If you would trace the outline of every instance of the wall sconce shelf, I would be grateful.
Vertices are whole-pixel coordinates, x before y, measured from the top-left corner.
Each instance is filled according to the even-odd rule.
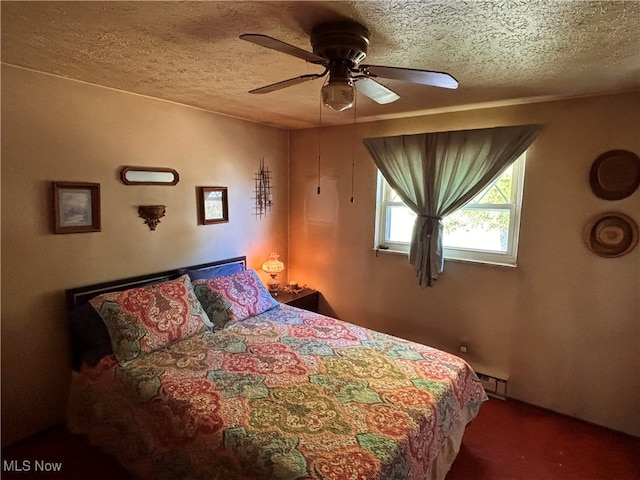
[[[139,216],[145,220],[145,224],[149,226],[150,230],[156,230],[157,224],[160,223],[160,218],[165,216],[166,205],[144,205],[138,207],[138,212]]]

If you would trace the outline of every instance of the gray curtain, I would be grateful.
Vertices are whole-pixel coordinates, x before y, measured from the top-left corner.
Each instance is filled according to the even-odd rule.
[[[470,130],[429,133],[364,139],[364,143],[385,179],[409,208],[418,215],[413,230],[409,259],[410,263],[417,269],[419,284],[430,287],[444,268],[441,219],[464,205],[493,181],[528,148],[542,128],[538,125],[524,125]]]

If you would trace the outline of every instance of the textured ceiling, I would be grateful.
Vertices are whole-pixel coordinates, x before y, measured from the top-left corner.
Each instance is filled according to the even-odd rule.
[[[359,120],[409,115],[434,109],[456,109],[483,103],[506,103],[595,94],[640,88],[640,1],[508,1],[407,0],[401,1],[255,2],[1,2],[2,37],[1,54],[4,63],[193,106],[267,124],[297,129],[319,124],[321,79],[263,95],[248,95],[248,90],[323,69],[296,58],[240,40],[241,33],[262,33],[310,51],[309,35],[313,26],[325,20],[352,19],[365,24],[372,33],[369,53],[364,63],[450,72],[460,82],[459,90],[449,90],[391,80],[380,80],[402,97],[394,103],[380,106],[364,96],[358,96],[356,113]],[[322,124],[352,123],[354,109],[337,114],[325,108],[322,112]]]

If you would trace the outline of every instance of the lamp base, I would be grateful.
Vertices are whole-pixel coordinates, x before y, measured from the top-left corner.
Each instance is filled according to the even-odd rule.
[[[280,289],[280,286],[278,282],[268,282],[267,286],[268,288],[269,293],[273,296],[277,296],[278,293]]]

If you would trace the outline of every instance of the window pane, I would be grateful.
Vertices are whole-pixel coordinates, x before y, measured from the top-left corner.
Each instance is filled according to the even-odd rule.
[[[466,249],[506,253],[508,246],[508,234],[510,215],[510,210],[461,209],[443,219],[444,228],[443,243],[445,247],[462,248]]]
[[[478,195],[472,200],[472,203],[489,204],[507,204],[512,203],[512,180],[513,166],[510,166],[493,184]]]
[[[392,206],[387,206],[388,229],[386,241],[393,242],[404,242],[409,243],[411,240],[411,236],[416,216],[417,215],[404,205],[394,205]]]
[[[392,202],[402,202],[401,198],[399,197],[395,191],[395,190],[389,188],[390,192],[390,196],[389,200]]]

